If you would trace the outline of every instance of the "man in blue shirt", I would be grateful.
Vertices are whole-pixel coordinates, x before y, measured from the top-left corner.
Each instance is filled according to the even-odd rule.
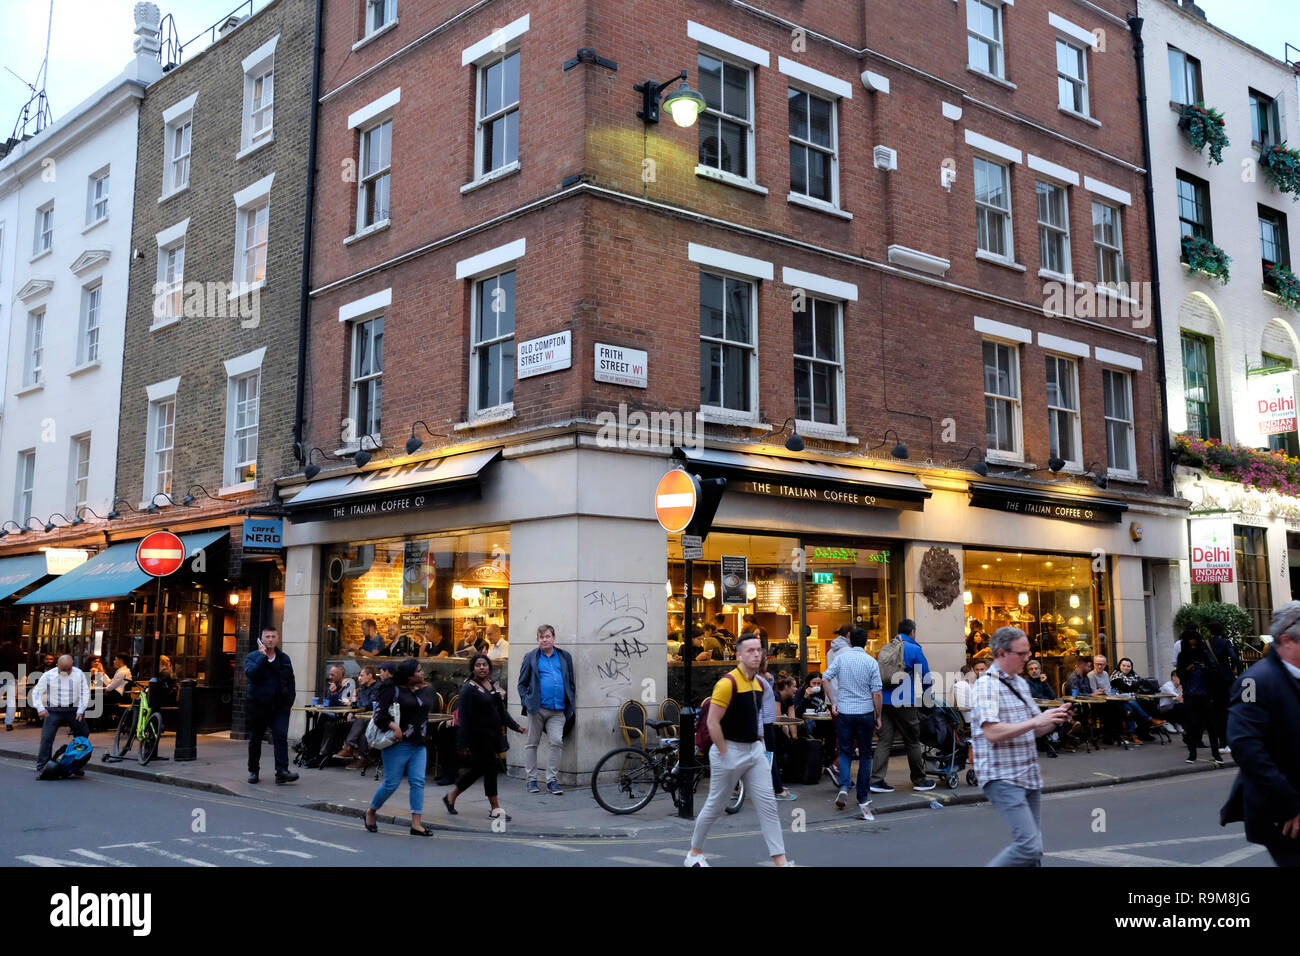
[[[362,645],[362,652],[372,655],[378,654],[383,647],[383,641],[378,632],[376,621],[370,617],[362,621],[364,639]]]
[[[862,820],[874,820],[870,804],[869,782],[872,764],[872,736],[879,726],[882,701],[882,683],[877,662],[866,653],[867,633],[861,628],[855,628],[849,633],[850,649],[838,655],[827,670],[823,679],[838,679],[832,702],[832,713],[836,716],[839,753],[839,791],[835,802],[838,809],[844,809],[850,784],[850,772],[855,740],[859,755],[856,795]]]
[[[891,689],[887,687],[879,739],[874,753],[870,791],[876,793],[890,793],[894,790],[885,780],[891,748],[896,734],[902,736],[906,750],[913,790],[926,791],[934,789],[937,784],[926,777],[919,734],[919,708],[924,702],[924,696],[932,681],[928,662],[914,635],[916,626],[914,621],[906,619],[901,622],[897,639],[903,642],[903,668],[905,675],[901,683]],[[923,699],[917,701],[918,692]]]
[[[528,723],[528,741],[525,747],[525,766],[530,794],[541,793],[537,778],[537,753],[543,728],[550,742],[546,774],[548,791],[556,796],[564,793],[557,780],[565,725],[572,716],[576,705],[576,691],[572,658],[567,652],[555,647],[555,632],[552,626],[544,624],[537,629],[538,648],[525,655],[520,670],[517,686],[524,714],[530,716]]]

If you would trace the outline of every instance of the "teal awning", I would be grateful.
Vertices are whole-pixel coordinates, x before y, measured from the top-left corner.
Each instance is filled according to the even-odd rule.
[[[118,597],[128,594],[151,580],[151,576],[140,569],[136,561],[137,541],[114,544],[78,567],[33,592],[16,603],[21,605],[38,604],[63,604],[87,600]],[[228,528],[215,531],[200,532],[180,536],[188,558],[227,535]]]
[[[47,574],[47,562],[44,552],[0,560],[0,599],[6,598],[39,579]]]

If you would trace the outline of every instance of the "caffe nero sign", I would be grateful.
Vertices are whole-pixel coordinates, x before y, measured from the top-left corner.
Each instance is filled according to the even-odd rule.
[[[1106,499],[1065,496],[1051,496],[993,486],[971,485],[971,505],[1015,514],[1081,523],[1118,523],[1127,507],[1122,502]]]

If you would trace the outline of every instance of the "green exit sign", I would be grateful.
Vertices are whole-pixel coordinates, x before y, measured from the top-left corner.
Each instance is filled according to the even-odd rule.
[[[816,584],[831,584],[834,580],[834,576],[833,572],[813,572],[813,582]]]

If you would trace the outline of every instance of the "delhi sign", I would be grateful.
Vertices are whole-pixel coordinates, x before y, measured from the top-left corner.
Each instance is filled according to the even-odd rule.
[[[1201,518],[1190,520],[1190,548],[1192,583],[1233,583],[1234,554],[1233,518]]]

